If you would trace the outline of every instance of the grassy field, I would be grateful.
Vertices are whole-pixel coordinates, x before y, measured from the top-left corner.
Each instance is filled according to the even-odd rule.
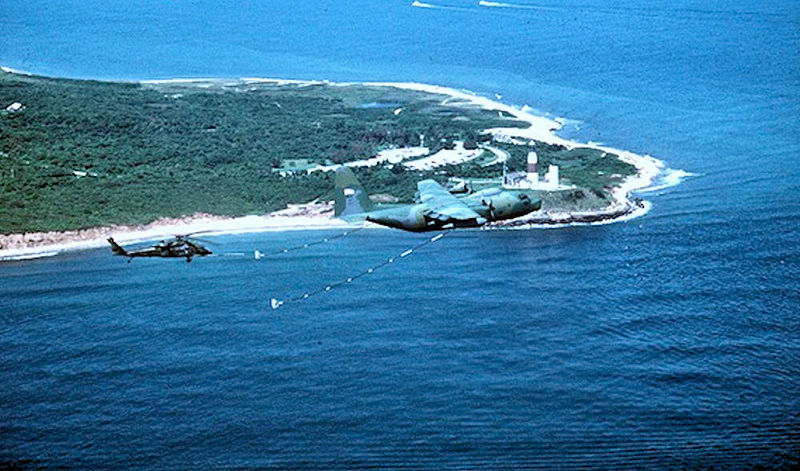
[[[418,145],[421,133],[432,150],[462,139],[470,144],[481,139],[480,130],[492,127],[527,126],[522,122],[477,108],[441,104],[443,96],[383,87],[255,84],[233,81],[149,84],[64,80],[4,73],[0,74],[0,107],[19,101],[26,107],[14,113],[0,111],[0,233],[75,229],[110,224],[133,224],[201,212],[223,215],[264,213],[317,198],[331,198],[332,176],[323,172],[283,177],[272,171],[288,159],[307,159],[311,162],[344,162],[367,158],[386,147]],[[635,169],[613,157],[589,149],[569,151],[540,144],[536,147],[544,165],[552,161],[561,165],[563,178],[599,195]],[[358,170],[358,175],[369,192],[391,194],[406,202],[412,200],[417,180],[433,177],[443,181],[449,176],[499,176],[502,166],[483,167],[469,163],[428,172],[411,172],[383,167]],[[511,146],[513,167],[524,168],[525,147]]]

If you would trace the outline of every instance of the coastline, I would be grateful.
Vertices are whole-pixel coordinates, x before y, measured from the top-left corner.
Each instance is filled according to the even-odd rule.
[[[107,238],[114,237],[117,242],[123,245],[173,237],[177,234],[189,234],[201,232],[207,235],[217,235],[259,232],[347,228],[352,226],[342,220],[333,218],[333,205],[329,202],[312,202],[307,204],[291,205],[285,209],[265,215],[251,215],[240,217],[225,217],[202,213],[176,218],[162,218],[145,225],[120,225],[96,227],[77,230],[0,235],[0,261],[19,260],[56,255],[62,252],[98,248],[108,246]]]
[[[529,107],[525,105],[520,108],[505,104],[474,94],[440,86],[409,82],[366,82],[361,85],[393,87],[449,96],[488,110],[503,112],[513,115],[517,119],[531,124],[528,128],[492,128],[484,131],[493,135],[495,139],[523,141],[536,140],[549,144],[560,145],[570,148],[579,147],[590,148],[618,155],[620,159],[637,168],[637,174],[627,178],[623,183],[613,189],[612,194],[617,203],[595,213],[620,212],[622,207],[637,206],[630,197],[631,192],[649,187],[665,166],[663,162],[649,155],[640,155],[635,153],[593,143],[581,143],[561,138],[554,133],[562,127],[561,122],[532,114],[528,111]]]
[[[326,80],[295,80],[251,77],[236,79],[222,79],[200,78],[138,81],[142,84],[194,83],[235,81],[239,82],[305,86],[324,84],[332,86],[359,86],[390,87],[445,96],[444,104],[456,102],[493,111],[503,112],[530,124],[527,128],[491,128],[483,131],[493,135],[496,140],[521,142],[533,140],[572,148],[585,147],[616,154],[624,161],[636,167],[637,174],[629,177],[612,191],[615,202],[602,210],[577,213],[538,213],[486,227],[524,229],[560,226],[574,224],[603,224],[641,216],[649,210],[650,204],[631,197],[631,192],[649,187],[664,167],[662,162],[648,155],[641,155],[592,143],[581,143],[561,138],[555,134],[562,126],[559,121],[531,114],[527,105],[518,108],[469,92],[441,86],[411,82],[330,82]],[[343,228],[350,226],[343,221],[332,218],[330,203],[311,202],[305,205],[291,205],[286,209],[260,216],[228,217],[200,214],[176,218],[162,218],[145,225],[135,226],[108,226],[57,232],[0,235],[0,261],[24,259],[55,255],[61,252],[103,247],[108,237],[113,236],[122,244],[168,237],[178,234],[201,232],[220,234],[296,230]],[[31,75],[27,72],[1,67],[3,71],[23,75]]]

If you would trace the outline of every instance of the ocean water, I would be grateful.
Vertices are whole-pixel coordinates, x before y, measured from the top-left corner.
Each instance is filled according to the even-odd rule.
[[[135,260],[131,265],[101,249],[0,265],[0,465],[21,467],[136,468],[416,468],[663,467],[787,468],[800,465],[800,120],[800,2],[617,1],[414,2],[240,1],[164,2],[6,0],[0,8],[0,64],[41,74],[89,78],[137,79],[258,76],[309,79],[418,81],[466,89],[566,120],[562,135],[655,156],[672,168],[643,196],[654,204],[646,216],[611,225],[516,231],[459,230],[350,284],[272,311],[269,298],[289,299],[360,272],[430,237],[387,230],[367,230],[282,256],[257,261],[234,253],[289,247],[335,235],[336,231],[288,232],[214,237],[216,256],[193,261]]]

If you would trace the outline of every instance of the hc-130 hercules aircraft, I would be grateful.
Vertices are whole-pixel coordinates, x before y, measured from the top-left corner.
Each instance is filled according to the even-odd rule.
[[[415,232],[463,227],[478,227],[490,222],[515,218],[540,209],[542,200],[531,197],[526,191],[507,190],[500,188],[488,188],[463,197],[456,197],[434,180],[424,180],[417,183],[417,203],[398,205],[393,207],[373,210],[372,203],[367,194],[350,169],[343,166],[336,170],[335,181],[335,216],[346,219],[360,216],[369,221],[391,227]]]

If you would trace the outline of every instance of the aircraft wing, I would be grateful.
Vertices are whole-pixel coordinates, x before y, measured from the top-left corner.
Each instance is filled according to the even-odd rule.
[[[434,180],[429,179],[421,181],[417,183],[419,198],[419,202],[427,205],[431,212],[428,216],[443,221],[447,220],[462,221],[473,221],[477,224],[484,224],[486,220],[449,192]]]

